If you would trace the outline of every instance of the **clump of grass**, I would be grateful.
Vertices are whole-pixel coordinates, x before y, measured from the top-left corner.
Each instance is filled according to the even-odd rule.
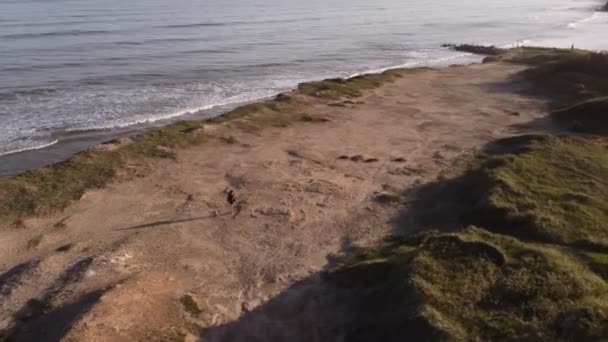
[[[39,235],[27,241],[26,248],[29,249],[33,249],[38,247],[42,241],[42,235]]]
[[[180,302],[181,302],[184,308],[184,310],[194,317],[199,317],[202,312],[197,303],[193,298],[191,295],[185,295],[180,298]]]
[[[354,98],[361,96],[364,90],[376,88],[386,82],[389,82],[401,76],[401,71],[398,69],[384,71],[383,73],[362,75],[347,79],[337,78],[314,82],[303,83],[298,86],[298,90],[300,94],[322,98],[337,99],[341,97]]]
[[[298,121],[301,121],[302,114],[297,112],[298,107],[296,101],[274,100],[269,100],[242,106],[222,115],[209,120],[207,122],[216,123],[222,123],[229,122],[235,128],[244,132],[256,134],[265,128],[272,127],[276,128],[287,127]]]

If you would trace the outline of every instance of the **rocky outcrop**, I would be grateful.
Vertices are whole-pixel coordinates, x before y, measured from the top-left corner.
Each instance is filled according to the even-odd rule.
[[[455,44],[443,44],[442,47],[449,48],[458,51],[471,53],[476,54],[488,55],[492,56],[499,55],[505,52],[507,50],[493,46],[487,46],[479,45],[463,44],[459,45]]]

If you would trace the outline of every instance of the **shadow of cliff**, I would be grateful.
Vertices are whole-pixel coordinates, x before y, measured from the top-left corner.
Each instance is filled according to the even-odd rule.
[[[201,341],[226,342],[267,342],[290,341],[297,342],[344,341],[349,329],[350,313],[344,303],[343,294],[322,279],[320,272],[291,286],[272,299],[250,311],[244,306],[242,315],[238,320],[215,327],[203,329],[200,333]]]
[[[83,294],[75,300],[71,302],[38,315],[37,312],[46,310],[45,303],[38,300],[30,300],[20,312],[21,315],[15,328],[7,333],[6,341],[33,342],[46,341],[50,342],[59,341],[68,333],[73,324],[89,311],[92,306],[96,303],[105,291],[100,289]]]
[[[490,221],[496,221],[492,217],[488,217],[476,219],[471,216],[476,214],[481,201],[486,198],[486,193],[490,187],[489,180],[478,168],[483,165],[490,166],[486,157],[508,154],[521,154],[529,151],[530,142],[543,138],[543,134],[523,134],[495,140],[485,144],[481,150],[481,158],[474,157],[464,163],[453,165],[455,175],[447,177],[439,176],[436,180],[407,189],[403,193],[403,197],[412,199],[395,217],[392,221],[394,235],[410,234],[422,230],[432,229],[443,232],[458,230],[472,224],[483,224]]]
[[[99,299],[106,289],[98,289],[87,292],[79,296],[74,300],[56,306],[55,303],[60,296],[71,292],[67,287],[80,281],[93,261],[93,257],[87,257],[76,262],[66,269],[39,297],[30,299],[13,315],[14,325],[5,335],[5,341],[60,341],[70,329]]]
[[[16,286],[18,286],[19,278],[30,270],[34,268],[39,264],[39,260],[32,260],[17,265],[8,270],[0,275],[0,298],[2,298],[10,295]]]

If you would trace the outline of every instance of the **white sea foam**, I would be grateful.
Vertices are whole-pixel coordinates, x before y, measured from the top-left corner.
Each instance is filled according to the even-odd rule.
[[[454,53],[447,56],[423,59],[422,58],[410,61],[405,63],[393,65],[391,66],[373,69],[368,70],[351,74],[346,78],[350,78],[366,74],[381,73],[387,70],[405,68],[413,68],[427,66],[446,66],[450,64],[459,64],[460,61],[463,64],[479,61],[482,58],[470,53]]]
[[[38,144],[26,146],[11,150],[5,151],[0,151],[0,156],[2,156],[33,150],[37,150],[46,148],[56,144],[60,141],[54,140],[50,142],[45,142]]]
[[[273,95],[276,91],[258,91],[258,92],[236,95],[211,103],[199,106],[191,107],[171,112],[146,116],[140,116],[134,119],[126,119],[110,121],[97,125],[89,125],[81,127],[76,127],[65,129],[66,132],[87,131],[92,131],[116,129],[124,128],[141,125],[150,124],[161,121],[165,121],[187,115],[191,115],[216,108],[250,102],[268,97]]]

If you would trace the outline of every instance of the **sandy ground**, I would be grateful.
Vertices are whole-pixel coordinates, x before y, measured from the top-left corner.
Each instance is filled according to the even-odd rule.
[[[27,220],[24,230],[0,226],[0,330],[11,328],[19,341],[101,341],[174,340],[186,333],[186,340],[227,341],[340,341],[345,315],[318,275],[332,256],[348,247],[371,244],[394,231],[405,232],[417,229],[415,222],[396,224],[394,218],[408,206],[382,204],[374,200],[378,194],[388,189],[403,190],[432,181],[451,169],[455,160],[481,148],[492,139],[537,130],[543,125],[544,103],[517,93],[527,85],[514,76],[522,67],[498,64],[486,64],[436,70],[422,69],[369,92],[342,108],[319,102],[305,109],[310,115],[327,118],[327,122],[301,122],[285,128],[269,128],[256,135],[232,129],[230,123],[205,126],[205,135],[235,137],[233,144],[217,138],[197,147],[180,151],[176,161],[153,161],[135,177],[100,190],[91,191],[65,211],[54,216]],[[179,299],[187,293],[194,298],[203,312],[196,318],[185,311]],[[236,190],[238,204],[231,215],[223,192],[228,186]]]

